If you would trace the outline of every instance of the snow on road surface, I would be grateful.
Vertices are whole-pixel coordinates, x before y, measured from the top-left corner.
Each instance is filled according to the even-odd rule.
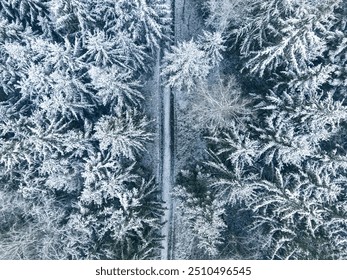
[[[165,237],[163,240],[163,248],[161,254],[161,259],[169,259],[170,257],[169,248],[171,227],[172,215],[172,201],[171,196],[172,174],[172,166],[171,162],[172,158],[171,147],[171,125],[170,127],[171,119],[171,115],[170,111],[171,105],[170,94],[171,96],[171,90],[167,87],[165,87],[163,93],[163,142],[163,146],[162,153],[163,151],[162,168],[162,198],[165,203],[166,208],[165,213],[163,219],[166,222],[163,227],[162,233]]]
[[[174,218],[175,203],[172,198],[171,193],[173,184],[175,155],[173,139],[176,137],[173,135],[175,122],[172,118],[174,114],[174,107],[173,100],[176,98],[175,91],[171,91],[170,87],[159,87],[159,94],[161,94],[162,105],[161,108],[161,138],[159,150],[161,165],[159,169],[161,174],[160,178],[162,190],[162,198],[166,209],[163,218],[163,222],[165,222],[162,228],[162,234],[164,237],[162,242],[161,259],[174,259],[174,226],[175,216]],[[174,33],[173,44],[186,39],[190,36],[191,31],[189,25],[193,21],[191,17],[191,9],[195,7],[192,0],[167,0],[172,9]],[[160,57],[158,55],[157,62],[157,67],[160,69]],[[160,81],[160,71],[158,69],[158,81]]]
[[[159,86],[159,90],[161,95],[162,104],[161,109],[161,142],[161,147],[159,147],[160,154],[162,155],[161,160],[161,176],[162,198],[164,202],[165,210],[162,220],[164,224],[162,228],[162,237],[163,235],[161,254],[161,259],[165,260],[173,258],[170,252],[171,246],[171,226],[173,221],[171,192],[172,186],[172,161],[173,157],[172,152],[172,133],[171,106],[171,89],[168,87],[163,87]],[[157,61],[157,65],[159,69],[158,74],[158,79],[160,82],[160,55],[158,55]],[[167,0],[167,3],[174,9],[176,0]]]

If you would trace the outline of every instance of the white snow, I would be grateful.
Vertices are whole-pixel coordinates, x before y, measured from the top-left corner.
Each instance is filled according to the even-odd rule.
[[[175,121],[171,119],[171,115],[172,101],[170,97],[173,93],[175,99],[180,92],[176,91],[172,93],[170,87],[161,88],[159,85],[159,94],[161,94],[162,99],[161,130],[161,146],[159,147],[159,151],[161,164],[159,170],[160,179],[162,187],[162,198],[165,203],[164,206],[167,208],[163,217],[163,222],[166,222],[162,228],[162,234],[164,237],[162,242],[161,259],[174,259],[173,249],[176,246],[173,244],[175,239],[174,234],[175,230],[174,227],[175,217],[174,212],[176,205],[171,195],[173,180],[175,173],[174,166],[176,161],[176,157],[174,149],[174,143],[170,142],[174,138],[178,142],[177,135],[171,135],[171,131],[174,131],[173,126]],[[193,0],[166,0],[170,3],[173,3],[174,27],[174,38],[173,42],[176,44],[189,38],[199,30],[200,31],[202,24],[198,22],[198,18],[193,11],[196,8]],[[157,64],[157,70],[160,66],[160,60],[158,55]]]
[[[162,194],[162,198],[164,202],[165,210],[164,216],[162,218],[165,223],[162,228],[162,234],[164,237],[162,241],[161,259],[165,260],[170,258],[170,244],[171,222],[173,218],[172,211],[171,184],[172,186],[172,158],[171,149],[172,145],[171,140],[171,113],[170,115],[171,101],[170,97],[171,93],[171,89],[168,87],[161,88],[159,83],[159,91],[162,89],[162,106],[161,122],[162,126],[162,138],[160,150],[160,154],[162,155],[161,162],[162,163],[161,170]],[[157,64],[159,70],[160,68],[160,56],[158,55],[157,60]],[[170,6],[172,2],[174,3],[178,0],[167,0]],[[159,82],[160,80],[159,76],[158,78]],[[158,72],[158,76],[160,75]]]
[[[171,138],[170,115],[170,105],[171,107],[170,96],[171,92],[169,88],[165,86],[163,94],[163,154],[162,165],[163,163],[162,172],[162,198],[165,202],[166,210],[163,219],[166,223],[163,227],[162,232],[165,237],[163,240],[163,248],[161,254],[161,259],[169,259],[169,246],[170,226],[172,206],[171,193],[172,178],[171,173],[172,168],[171,161],[172,157],[171,150]]]

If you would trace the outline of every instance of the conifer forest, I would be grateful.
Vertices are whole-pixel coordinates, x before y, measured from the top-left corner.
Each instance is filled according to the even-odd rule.
[[[347,0],[0,0],[0,259],[66,259],[70,260],[189,259],[300,259],[347,259]]]

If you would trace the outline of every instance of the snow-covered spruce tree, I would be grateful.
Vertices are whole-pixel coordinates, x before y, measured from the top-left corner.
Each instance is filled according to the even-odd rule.
[[[134,165],[124,168],[121,163],[112,158],[112,151],[105,154],[100,153],[87,159],[86,158],[85,169],[82,173],[84,180],[84,187],[78,202],[79,208],[78,219],[82,221],[80,231],[86,231],[91,228],[93,234],[92,245],[99,249],[95,251],[91,248],[90,254],[89,258],[127,259],[142,259],[151,258],[157,248],[159,235],[155,235],[155,231],[160,229],[160,217],[162,213],[162,206],[157,200],[157,188],[153,180],[146,181],[134,172]]]
[[[177,46],[173,46],[171,52],[166,52],[164,58],[165,68],[163,68],[162,75],[166,76],[168,77],[166,83],[168,86],[176,88],[180,90],[186,90],[189,92],[198,84],[203,82],[206,78],[211,68],[211,66],[205,52],[199,48],[198,44],[192,41],[186,42],[180,42]]]
[[[278,114],[286,115],[293,122],[288,129],[286,135],[294,138],[283,148],[273,149],[277,144],[269,150],[270,145],[266,144],[266,150],[261,150],[266,153],[274,154],[277,159],[271,161],[272,167],[281,169],[280,174],[272,175],[276,179],[284,176],[289,179],[281,179],[281,181],[289,180],[288,187],[284,187],[289,201],[294,197],[300,201],[290,204],[296,207],[300,205],[306,209],[306,224],[299,225],[305,219],[300,219],[298,214],[293,214],[295,218],[290,223],[296,226],[295,234],[305,226],[309,240],[302,242],[308,246],[307,242],[313,244],[326,243],[325,249],[330,248],[326,251],[315,251],[309,248],[305,251],[300,246],[302,241],[288,242],[292,244],[298,243],[298,248],[287,249],[279,253],[280,257],[289,256],[296,258],[345,258],[342,247],[334,247],[334,238],[330,238],[326,226],[336,213],[336,204],[345,205],[346,201],[344,184],[346,173],[342,168],[335,168],[326,164],[326,155],[331,154],[344,156],[345,152],[338,147],[344,143],[335,140],[337,135],[345,133],[344,123],[346,119],[345,106],[342,101],[337,101],[334,92],[323,93],[312,93],[303,100],[301,98],[288,96],[282,103],[272,98],[272,104],[277,103]],[[342,221],[346,219],[346,215],[343,211],[338,212],[341,218],[341,234],[345,234],[345,229]],[[299,146],[286,156],[283,152],[295,145],[297,137],[301,138],[298,142]],[[281,137],[276,139],[285,139],[279,133],[281,125],[274,127],[274,134]],[[289,195],[293,186],[298,194]],[[315,225],[318,233],[311,229],[311,224]],[[286,243],[276,246],[276,250]],[[277,158],[280,154],[285,157]],[[271,110],[271,105],[266,107]],[[296,178],[293,182],[290,178]],[[279,209],[284,206],[278,205]],[[284,226],[285,221],[281,218]],[[312,218],[308,213],[313,214]],[[271,135],[268,130],[267,135]],[[275,253],[273,257],[278,257]],[[290,249],[294,252],[289,253]]]
[[[226,226],[222,218],[224,211],[223,202],[215,199],[213,194],[207,187],[210,180],[209,176],[202,167],[196,165],[196,168],[191,170],[182,170],[178,177],[176,186],[174,190],[174,194],[178,204],[176,210],[176,219],[180,219],[181,223],[177,228],[183,232],[177,232],[175,243],[176,243],[175,250],[177,258],[182,259],[212,259],[219,256],[219,250],[223,242],[222,233]]]
[[[5,17],[14,22],[22,22],[26,25],[33,25],[37,24],[40,17],[48,15],[47,3],[50,0],[25,0],[21,1],[11,0],[3,0],[0,4],[0,13]]]
[[[97,12],[102,2],[53,0],[49,1],[2,1],[0,8],[0,72],[1,77],[0,100],[0,172],[1,190],[0,255],[0,259],[84,259],[115,258],[120,259],[143,258],[155,258],[159,255],[161,205],[156,185],[150,171],[140,166],[139,160],[146,151],[147,142],[151,140],[147,120],[141,110],[142,95],[139,74],[135,69],[143,69],[144,59],[150,57],[151,45],[159,44],[167,20],[163,13],[148,11],[153,16],[159,30],[157,36],[147,34],[151,29],[139,24],[136,29],[141,36],[135,37],[125,24],[123,29],[110,31],[107,22],[115,9],[118,14],[113,16],[125,15],[129,12],[125,1],[119,7],[113,2],[105,6],[105,15]],[[143,10],[163,2],[133,1]],[[145,36],[152,40],[143,48]],[[23,10],[12,12],[19,5]]]
[[[177,179],[175,191],[179,205],[176,210],[177,216],[177,242],[175,248],[177,255],[181,258],[246,258],[255,257],[256,251],[251,251],[259,241],[254,238],[254,232],[250,233],[240,224],[248,224],[240,218],[249,216],[245,207],[245,198],[251,198],[253,194],[253,187],[247,184],[256,176],[249,172],[244,174],[242,170],[253,166],[255,156],[260,143],[251,138],[246,125],[248,120],[253,118],[249,99],[245,97],[239,84],[234,76],[218,77],[211,79],[210,84],[202,84],[195,88],[192,106],[188,116],[191,120],[193,128],[205,142],[214,160],[207,162],[192,162],[187,166],[183,167]],[[207,220],[204,225],[208,225],[215,239],[206,240],[209,236],[203,232],[204,226],[200,223],[201,231],[196,228],[201,221],[200,205],[210,205],[202,212],[214,214],[214,219]],[[232,164],[223,164],[224,159]],[[237,218],[229,213],[236,213]],[[187,196],[191,199],[183,199]],[[207,244],[211,244],[207,247],[203,247]]]
[[[166,51],[163,59],[164,65],[162,70],[162,74],[166,79],[165,84],[170,87],[189,92],[205,83],[209,73],[213,67],[217,66],[223,57],[222,54],[225,51],[224,40],[223,36],[218,32],[210,32],[204,31],[203,35],[200,35],[196,43],[192,38],[190,41],[179,42],[177,46],[173,46],[170,51]]]
[[[70,35],[76,32],[81,32],[82,37],[99,29],[103,30],[109,36],[117,37],[118,34],[126,33],[129,38],[139,46],[144,46],[152,51],[158,47],[161,40],[167,36],[169,20],[170,9],[165,0],[122,0],[118,1],[106,0],[103,1],[95,0],[88,1],[84,0],[75,0],[71,1],[61,0],[50,0],[47,4],[50,8],[53,23],[55,31],[62,35]]]
[[[66,215],[62,206],[46,192],[42,192],[40,196],[40,200],[35,202],[29,198],[25,197],[20,193],[6,189],[2,191],[0,195],[1,203],[0,215],[1,219],[0,242],[0,253],[1,259],[62,259],[66,258],[68,254],[73,254],[77,247],[69,248],[69,243],[65,243],[67,230],[64,221]],[[84,239],[81,234],[80,240]]]
[[[223,58],[223,53],[226,50],[225,41],[221,32],[211,32],[203,30],[203,35],[199,35],[198,38],[198,44],[203,51],[205,51],[206,55],[210,61],[213,67],[214,66],[218,65]]]
[[[230,30],[231,26],[238,26],[244,19],[247,15],[249,6],[253,0],[207,0],[202,3],[202,8],[205,12],[205,22],[207,26],[212,28],[218,32],[222,32],[225,36]]]
[[[255,227],[261,228],[262,234],[267,240],[263,245],[270,258],[281,259],[346,259],[345,251],[346,247],[343,237],[346,233],[346,211],[341,209],[346,206],[344,182],[346,178],[344,174],[334,177],[330,175],[331,170],[325,168],[316,163],[316,167],[308,165],[306,169],[299,173],[280,172],[278,169],[272,181],[265,180],[255,184],[257,195],[252,203],[253,210],[257,213]]]
[[[244,67],[251,73],[261,76],[273,77],[275,73],[282,73],[280,77],[287,80],[295,78],[307,80],[309,76],[314,76],[318,70],[312,67],[322,63],[322,59],[328,47],[328,43],[327,39],[336,18],[334,12],[344,1],[333,1],[325,0],[312,2],[312,1],[301,0],[295,1],[277,0],[275,1],[255,1],[249,4],[250,11],[248,16],[243,23],[235,29],[239,52],[245,59]],[[325,68],[324,63],[321,67]]]
[[[225,201],[226,220],[236,218],[243,211],[251,210],[252,215],[239,222],[249,226],[246,232],[252,236],[248,242],[237,241],[234,247],[242,247],[241,256],[257,258],[328,259],[346,258],[344,237],[346,233],[346,174],[343,160],[346,155],[345,134],[345,124],[346,118],[344,97],[345,62],[344,55],[345,43],[343,39],[345,32],[345,8],[342,1],[276,1],[252,1],[246,10],[247,16],[239,20],[239,26],[230,24],[236,31],[238,42],[233,48],[245,58],[237,68],[248,69],[251,78],[256,80],[261,87],[253,88],[248,79],[246,87],[257,93],[251,95],[251,104],[256,110],[239,125],[232,124],[212,131],[208,141],[211,158],[208,170],[212,182],[210,186],[216,196]],[[216,26],[229,16],[225,11],[225,17],[218,16],[213,19],[210,14],[211,23],[215,22]],[[211,11],[218,8],[223,1],[208,1]],[[229,227],[224,232],[224,236],[238,231]],[[226,37],[229,29],[222,28]],[[232,210],[239,210],[237,216]],[[230,256],[235,255],[231,249]]]
[[[346,53],[347,45],[346,35],[347,29],[346,23],[347,9],[346,5],[342,5],[340,9],[336,11],[336,18],[334,28],[329,37],[329,46],[330,46],[328,54],[329,61],[334,67],[334,71],[332,74],[332,84],[336,87],[341,86],[343,88],[346,84],[347,81],[346,74],[347,61],[345,53]]]
[[[120,32],[125,32],[129,34],[130,38],[138,44],[143,45],[153,50],[159,46],[159,41],[167,36],[168,26],[170,22],[170,8],[165,0],[122,0],[118,1],[108,0],[103,1],[96,1],[95,13],[100,17],[103,17],[104,30],[112,34],[117,34]]]
[[[346,258],[344,244],[342,236],[346,234],[346,187],[344,183],[346,179],[345,166],[338,160],[345,157],[344,144],[339,135],[344,135],[346,116],[345,104],[337,100],[333,92],[326,94],[311,93],[304,98],[299,96],[273,92],[259,103],[257,118],[248,119],[244,129],[233,129],[218,137],[212,137],[212,160],[208,163],[216,179],[211,185],[229,205],[236,205],[241,202],[254,213],[251,227],[259,237],[258,257],[281,259],[287,258],[300,259],[333,259]]]
[[[140,86],[139,82],[133,79],[134,74],[130,69],[126,70],[123,70],[118,67],[114,65],[106,68],[94,67],[90,67],[89,74],[91,78],[91,82],[94,88],[98,90],[96,96],[101,99],[99,102],[106,106],[108,104],[112,104],[111,108],[122,108],[127,106],[131,106],[137,104],[143,97],[139,90]]]

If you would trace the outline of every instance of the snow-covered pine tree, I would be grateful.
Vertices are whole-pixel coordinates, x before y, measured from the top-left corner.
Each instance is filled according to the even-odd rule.
[[[126,32],[134,42],[140,45],[143,45],[152,50],[152,51],[158,48],[160,40],[164,39],[167,35],[168,27],[170,23],[170,8],[165,0],[121,0],[117,1],[109,0],[103,1],[96,1],[96,5],[94,11],[98,18],[102,17],[102,22],[105,31],[110,34],[116,35],[122,32]]]
[[[343,205],[347,203],[344,182],[346,178],[345,165],[338,163],[346,155],[343,142],[338,135],[345,134],[344,124],[346,120],[345,105],[333,92],[324,93],[301,96],[270,92],[258,105],[258,113],[256,117],[247,119],[244,129],[234,129],[223,135],[211,137],[212,143],[212,159],[208,164],[215,179],[211,185],[229,205],[236,205],[241,202],[245,208],[253,211],[253,229],[260,240],[258,250],[263,258],[324,259],[345,258],[342,235],[346,234],[345,222],[347,217]]]
[[[261,76],[267,75],[271,77],[276,70],[291,78],[309,75],[311,67],[320,63],[322,58],[327,50],[327,39],[335,19],[334,10],[338,8],[344,1],[332,1],[326,0],[313,2],[311,1],[302,1],[272,0],[270,1],[255,1],[249,4],[250,10],[249,15],[241,25],[235,29],[236,36],[240,53],[246,60],[244,67],[251,73]]]
[[[0,13],[5,17],[9,19],[14,22],[22,22],[26,25],[33,25],[37,24],[38,18],[41,16],[48,16],[48,8],[47,3],[49,0],[8,0],[4,0],[0,2]]]
[[[96,20],[93,16],[93,8],[97,1],[95,0],[88,1],[84,0],[49,0],[47,4],[50,12],[48,21],[50,22],[53,30],[61,36],[68,36],[75,35],[80,32],[82,37],[86,36],[86,32],[93,28]],[[46,20],[41,19],[42,23]]]
[[[225,40],[221,32],[211,32],[203,30],[203,35],[198,36],[198,44],[200,45],[201,49],[205,51],[206,55],[209,59],[212,64],[212,66],[215,66],[219,64],[219,63],[223,58],[223,57],[222,53],[226,51]]]
[[[178,258],[189,259],[212,259],[217,257],[220,253],[219,249],[223,242],[222,233],[226,226],[222,218],[224,212],[223,201],[216,199],[211,191],[207,187],[210,180],[209,174],[205,174],[205,170],[198,166],[192,170],[182,170],[177,179],[177,186],[175,187],[174,194],[178,204],[176,210],[176,218],[179,223],[176,230],[183,232],[176,234],[175,249]]]
[[[243,252],[249,257],[265,258],[320,259],[327,258],[332,259],[347,258],[344,252],[345,244],[342,237],[346,234],[345,187],[346,174],[343,160],[346,155],[346,146],[344,142],[346,117],[343,85],[345,62],[344,56],[345,10],[343,1],[275,1],[253,1],[247,4],[246,17],[237,19],[239,24],[232,25],[226,10],[225,16],[217,15],[218,7],[232,5],[231,1],[208,1],[210,24],[218,30],[218,24],[229,27],[223,29],[224,33],[231,25],[236,31],[237,43],[233,48],[245,59],[237,67],[247,69],[260,87],[252,87],[250,80],[246,81],[245,87],[257,93],[248,98],[255,109],[237,128],[232,124],[216,131],[208,139],[211,158],[208,162],[208,172],[212,182],[210,186],[217,196],[225,200],[226,220],[233,218],[229,213],[230,209],[236,209],[240,212],[249,210],[254,213],[243,221],[250,226],[247,231],[254,236],[251,243],[235,242],[245,248]],[[227,229],[230,233],[238,231]],[[249,250],[253,246],[255,251]]]
[[[117,114],[114,116],[103,116],[95,125],[95,130],[94,137],[100,144],[100,151],[110,151],[112,157],[124,157],[128,159],[135,160],[136,158],[136,154],[145,150],[145,144],[151,139],[152,135],[147,130],[148,122],[144,117],[143,119],[135,109],[132,113],[129,109],[124,115]]]
[[[227,35],[230,30],[231,26],[238,26],[242,22],[243,22],[249,11],[249,6],[252,2],[252,0],[207,0],[202,3],[204,12],[206,10],[206,15],[205,22],[208,27],[212,27],[213,29],[226,35]]]
[[[162,71],[162,75],[167,77],[166,85],[172,87],[182,90],[192,91],[194,87],[204,82],[211,69],[211,65],[209,60],[205,51],[200,48],[198,44],[192,40],[185,42],[180,42],[177,46],[173,46],[171,52],[166,51],[164,58],[164,64],[165,66]]]
[[[49,192],[41,192],[35,199],[25,196],[25,193],[21,193],[8,189],[3,189],[0,194],[1,207],[0,210],[1,223],[0,240],[0,260],[9,259],[65,259],[72,255],[75,255],[77,250],[81,248],[75,247],[67,249],[70,244],[63,242],[68,240],[67,234],[72,236],[75,232],[67,230],[65,223],[66,215],[64,209],[54,197]],[[79,236],[81,241],[83,236]]]
[[[157,231],[160,229],[160,217],[162,214],[162,206],[157,200],[157,186],[153,180],[146,181],[142,178],[134,174],[134,165],[125,168],[116,160],[111,157],[110,153],[104,155],[99,152],[96,156],[92,156],[86,160],[85,169],[82,174],[84,181],[84,187],[78,203],[79,207],[78,216],[84,226],[84,231],[90,229],[94,237],[89,243],[90,245],[100,247],[96,253],[100,255],[89,256],[92,258],[125,259],[139,258],[144,259],[152,257],[155,253],[159,240],[159,235]]]
[[[127,18],[129,1],[110,1],[60,0],[42,1],[1,1],[0,6],[0,154],[1,205],[0,259],[40,259],[157,258],[159,253],[160,232],[162,208],[155,182],[149,169],[144,170],[139,163],[151,138],[147,121],[140,104],[143,97],[138,69],[144,69],[144,61],[152,55],[151,49],[158,45],[166,27],[168,10],[159,10],[164,1],[134,1],[130,4],[138,11]],[[112,17],[124,25],[121,30],[111,28],[110,22]],[[101,15],[98,9],[104,4],[106,11]],[[130,25],[137,20],[136,27]]]
[[[346,5],[341,5],[340,9],[336,11],[336,19],[331,33],[329,37],[329,46],[330,46],[328,54],[329,61],[334,67],[334,71],[332,75],[332,82],[333,86],[338,87],[340,86],[343,87],[345,86],[347,81],[346,76],[346,67],[347,61],[345,53],[346,53],[347,48],[346,31],[347,33],[346,16]]]

